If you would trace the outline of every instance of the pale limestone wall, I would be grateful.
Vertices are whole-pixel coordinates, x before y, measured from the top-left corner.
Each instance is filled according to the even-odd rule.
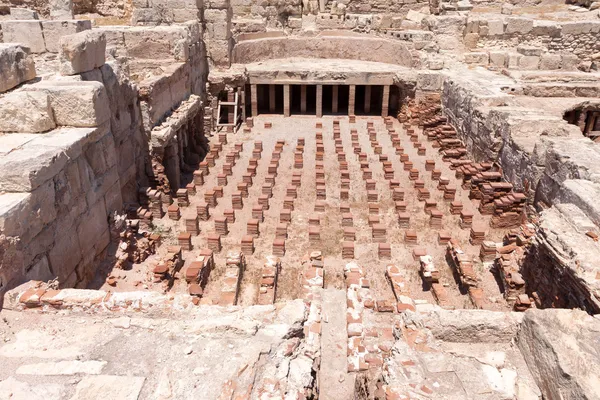
[[[64,20],[60,21],[46,20],[2,20],[0,23],[2,34],[2,39],[4,43],[19,43],[28,47],[32,53],[46,53],[44,52],[58,53],[60,49],[60,39],[62,36],[69,35],[91,29],[91,21],[87,20]]]
[[[239,41],[233,50],[232,57],[234,63],[250,63],[268,59],[274,59],[290,57],[311,58],[332,58],[379,62],[402,65],[409,67],[413,64],[412,56],[406,42],[391,40],[365,35],[328,35],[325,34],[313,37],[287,37],[283,36],[275,37],[267,37],[251,40]],[[373,52],[372,48],[377,48],[378,52]]]
[[[472,45],[476,48],[488,49],[516,48],[520,45],[524,45],[539,48],[543,53],[575,55],[581,60],[590,60],[592,55],[600,51],[600,21],[581,21],[561,22],[545,20],[536,20],[522,17],[510,16],[502,18],[496,16],[492,18],[476,17],[470,17],[465,28],[465,42]],[[531,54],[535,57],[539,57],[539,54]]]

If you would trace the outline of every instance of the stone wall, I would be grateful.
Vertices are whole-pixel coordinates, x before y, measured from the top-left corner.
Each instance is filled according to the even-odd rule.
[[[576,55],[579,59],[587,61],[591,60],[592,55],[600,51],[600,21],[581,21],[561,22],[508,16],[503,19],[494,19],[479,17],[469,17],[466,27],[464,39],[466,44],[472,47],[488,49],[515,48],[520,45],[529,46],[551,54],[563,54]],[[540,62],[539,58],[528,60],[529,63]],[[532,57],[539,57],[541,54],[523,54]]]

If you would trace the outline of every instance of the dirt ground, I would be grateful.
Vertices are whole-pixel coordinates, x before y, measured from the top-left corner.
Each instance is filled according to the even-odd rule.
[[[222,170],[226,155],[234,148],[235,143],[243,143],[243,150],[224,189],[224,195],[210,211],[210,221],[200,221],[200,235],[193,237],[193,251],[183,253],[186,261],[183,271],[203,247],[207,247],[206,235],[214,231],[214,217],[223,216],[226,209],[232,208],[231,197],[248,166],[256,139],[263,142],[263,152],[242,210],[235,210],[235,223],[229,225],[229,234],[222,237],[223,250],[215,256],[216,268],[211,274],[202,302],[209,304],[220,295],[227,251],[239,251],[253,207],[257,204],[277,139],[285,141],[269,209],[264,212],[264,222],[260,223],[260,236],[255,239],[255,253],[247,256],[238,305],[256,304],[262,267],[268,255],[272,255],[272,246],[284,199],[294,171],[302,171],[302,179],[288,228],[288,237],[277,289],[277,301],[301,297],[300,277],[302,257],[312,250],[322,250],[325,260],[325,286],[329,288],[343,288],[343,267],[349,261],[341,258],[343,231],[339,206],[341,202],[349,203],[356,231],[355,261],[365,269],[374,296],[379,299],[393,299],[393,293],[385,277],[386,265],[395,264],[405,271],[412,298],[435,303],[434,297],[424,286],[418,270],[418,261],[413,260],[412,252],[415,247],[426,249],[442,273],[442,282],[446,287],[450,302],[455,308],[472,308],[469,297],[461,292],[445,259],[445,246],[437,244],[438,230],[429,227],[429,217],[424,210],[424,203],[417,200],[417,191],[396,154],[382,118],[374,117],[357,117],[356,123],[350,124],[348,117],[327,117],[295,116],[289,119],[279,115],[262,115],[254,119],[254,127],[250,133],[228,133],[228,141],[202,187],[197,187],[197,194],[190,197],[190,206],[182,210],[182,215],[194,211],[203,198],[205,191],[217,186],[217,176]],[[427,147],[426,156],[419,156],[401,124],[395,121],[395,130],[400,133],[402,144],[440,210],[444,213],[442,229],[460,241],[464,251],[478,259],[479,247],[469,245],[469,229],[459,229],[459,216],[450,214],[450,202],[443,200],[443,192],[437,190],[437,183],[425,169],[425,159],[435,159],[436,165],[457,189],[456,200],[461,200],[466,208],[475,212],[474,221],[489,221],[489,216],[481,216],[477,211],[477,203],[470,199],[439,154],[420,133],[420,140]],[[371,237],[366,185],[363,180],[358,157],[353,151],[350,133],[351,128],[357,128],[361,150],[367,154],[369,166],[377,183],[380,222],[386,226],[387,240],[392,249],[392,260],[378,259],[378,245]],[[175,244],[178,231],[184,231],[183,220],[171,221],[166,217],[155,222],[155,230],[165,237],[159,253],[140,265],[134,265],[131,271],[118,271],[114,274],[120,277],[116,290],[159,290],[160,286],[151,283],[151,264],[164,254],[167,244]],[[418,245],[404,244],[405,229],[399,227],[389,182],[384,177],[383,165],[371,144],[367,131],[367,121],[374,122],[379,143],[393,165],[395,176],[405,190],[406,211],[411,214],[410,227],[418,232]],[[318,130],[323,132],[325,177],[327,192],[325,212],[315,212],[316,192],[315,164],[316,144],[315,134]],[[340,120],[342,141],[349,167],[351,183],[348,201],[340,200],[340,165],[337,159],[333,130],[333,119]],[[477,267],[489,309],[504,310],[509,308],[503,299],[493,275],[479,262]],[[312,244],[308,239],[309,217],[320,216],[321,240]],[[299,138],[305,138],[303,169],[294,169],[294,152]],[[485,239],[500,241],[505,232],[490,229]],[[185,280],[177,279],[171,291],[187,291]],[[323,130],[315,128],[316,122],[323,122]],[[272,128],[264,129],[264,122],[272,122]],[[219,139],[215,135],[211,143]]]

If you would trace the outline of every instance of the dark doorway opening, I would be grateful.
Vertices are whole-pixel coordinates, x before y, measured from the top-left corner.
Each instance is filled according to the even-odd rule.
[[[257,87],[257,101],[258,115],[262,114],[269,113],[269,85],[263,84],[258,84]]]
[[[322,107],[323,115],[331,115],[332,113],[332,104],[333,86],[331,85],[323,85],[322,103]]]
[[[401,91],[399,87],[397,86],[391,86],[390,89],[390,94],[388,114],[392,116],[396,117],[400,111],[401,103]]]
[[[338,110],[337,115],[348,115],[349,99],[349,86],[345,85],[339,85],[338,88]]]

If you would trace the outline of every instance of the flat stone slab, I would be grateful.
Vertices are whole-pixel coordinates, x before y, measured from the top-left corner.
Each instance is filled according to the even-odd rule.
[[[105,375],[90,377],[86,377],[81,380],[77,386],[75,395],[70,400],[102,400],[106,399],[117,400],[137,400],[145,380],[144,377],[121,376]]]

